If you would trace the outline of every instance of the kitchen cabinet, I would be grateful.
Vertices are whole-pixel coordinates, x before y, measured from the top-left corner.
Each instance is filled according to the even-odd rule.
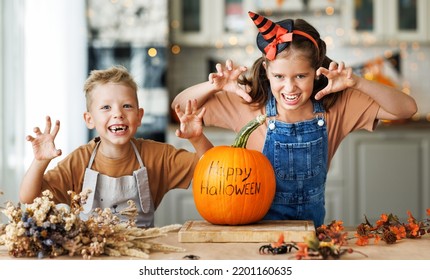
[[[341,0],[311,0],[307,1],[297,0],[282,1],[272,0],[227,0],[215,1],[193,0],[176,0],[170,2],[171,26],[170,31],[172,43],[185,46],[201,46],[221,48],[224,47],[245,46],[249,44],[254,45],[257,31],[253,22],[249,18],[248,11],[252,11],[263,14],[266,13],[280,15],[320,11],[324,10],[329,6],[337,9],[340,5]]]
[[[305,1],[301,0],[290,0],[286,1],[272,0],[253,0],[255,12],[265,12],[269,11],[275,14],[283,15],[282,19],[283,18],[290,13],[294,13],[301,14],[309,12],[318,12],[325,11],[329,7],[336,9],[338,9],[342,0],[309,0]]]
[[[342,159],[345,175],[344,187],[345,193],[343,209],[341,216],[350,225],[357,225],[364,221],[364,214],[372,221],[378,220],[382,213],[392,213],[398,216],[400,220],[407,221],[407,213],[408,209],[417,219],[426,218],[425,209],[430,207],[430,132],[428,125],[424,128],[410,128],[406,126],[400,125],[396,127],[381,127],[372,133],[361,131],[354,132],[347,137],[342,144],[344,151]]]
[[[252,21],[249,21],[247,13],[251,6],[251,0],[231,0],[215,1],[193,0],[176,0],[170,1],[171,19],[171,40],[173,44],[189,46],[214,46],[218,48],[232,46],[242,46],[254,42],[254,36],[248,36],[253,34]]]
[[[270,10],[269,11],[288,13],[289,12],[296,12],[303,11],[305,8],[305,1],[299,0],[280,1],[276,0],[256,0],[255,3],[255,11],[257,12]],[[316,1],[311,1],[314,2]]]
[[[343,17],[343,26],[345,26],[346,43],[353,44],[371,44],[386,43],[402,41],[414,41],[423,42],[430,40],[430,23],[428,16],[430,9],[430,3],[425,0],[411,0],[407,1],[401,0],[347,0],[343,2],[342,11]]]

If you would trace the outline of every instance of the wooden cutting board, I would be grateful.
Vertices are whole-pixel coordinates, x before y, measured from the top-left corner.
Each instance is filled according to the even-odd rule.
[[[283,233],[285,242],[303,242],[305,237],[311,237],[315,236],[315,229],[312,221],[299,221],[289,220],[267,221],[261,221],[254,224],[234,226],[214,225],[206,221],[187,221],[182,227],[178,233],[179,242],[210,243],[242,243],[253,242],[258,243],[278,241],[280,234]]]

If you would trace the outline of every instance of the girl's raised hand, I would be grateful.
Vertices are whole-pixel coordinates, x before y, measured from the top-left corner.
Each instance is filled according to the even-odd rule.
[[[318,100],[322,98],[326,95],[343,90],[347,88],[352,87],[356,84],[356,79],[354,79],[354,76],[350,67],[346,68],[343,62],[341,62],[338,64],[335,62],[331,62],[328,69],[321,66],[316,72],[317,76],[323,75],[327,77],[328,83],[326,87],[318,92],[315,96],[315,99]]]
[[[228,92],[232,92],[238,95],[248,102],[251,102],[252,100],[248,93],[246,92],[244,88],[238,84],[238,80],[239,76],[248,70],[245,66],[234,66],[232,60],[228,59],[224,67],[219,63],[216,64],[216,68],[217,72],[209,74],[209,82],[213,84],[218,90],[224,90]]]
[[[54,141],[60,127],[60,122],[57,120],[54,127],[51,132],[51,128],[52,124],[49,115],[46,118],[46,123],[44,132],[42,133],[38,126],[34,128],[35,137],[28,135],[26,138],[26,140],[32,143],[33,150],[35,159],[38,160],[51,160],[56,157],[60,156],[62,153],[61,149],[56,149]]]
[[[188,139],[201,136],[203,133],[203,116],[205,112],[204,106],[198,113],[197,104],[197,100],[193,100],[188,100],[186,107],[184,112],[181,111],[179,104],[175,106],[175,111],[180,121],[180,128],[175,131],[176,136],[181,138]]]

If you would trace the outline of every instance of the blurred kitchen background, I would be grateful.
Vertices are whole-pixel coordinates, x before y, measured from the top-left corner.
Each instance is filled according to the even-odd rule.
[[[0,134],[0,193],[0,206],[6,201],[17,202],[20,181],[33,156],[31,146],[25,139],[35,126],[44,127],[46,114],[62,121],[56,144],[65,155],[95,136],[86,129],[82,116],[85,109],[83,84],[90,70],[104,68],[117,64],[126,66],[139,84],[139,96],[145,115],[137,136],[170,143],[178,147],[192,149],[188,142],[174,137],[174,129],[178,127],[169,105],[177,93],[189,86],[206,80],[216,63],[231,58],[235,63],[249,66],[261,55],[255,44],[256,29],[246,12],[252,11],[265,15],[275,21],[287,18],[305,18],[318,29],[328,48],[328,56],[337,61],[345,61],[358,75],[397,87],[417,100],[419,111],[412,119],[399,122],[382,122],[375,133],[356,131],[343,142],[333,161],[326,186],[327,221],[342,219],[345,225],[356,225],[363,221],[364,215],[375,220],[380,214],[391,212],[404,219],[408,209],[418,218],[425,218],[425,209],[430,207],[430,18],[430,1],[418,0],[171,0],[0,0],[0,105],[1,111]],[[156,226],[200,218],[194,206],[191,189],[169,191],[156,213]],[[205,132],[216,145],[229,144],[234,140],[234,133],[209,127]],[[51,163],[53,167],[63,156]]]

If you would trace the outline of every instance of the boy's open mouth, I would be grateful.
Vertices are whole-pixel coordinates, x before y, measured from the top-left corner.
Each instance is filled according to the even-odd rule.
[[[125,131],[128,129],[128,126],[124,125],[113,125],[109,127],[109,130],[114,133]]]

